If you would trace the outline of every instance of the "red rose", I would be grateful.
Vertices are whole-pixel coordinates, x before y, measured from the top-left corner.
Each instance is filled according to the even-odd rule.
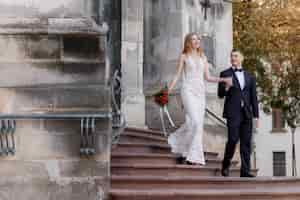
[[[168,90],[164,89],[162,90],[161,90],[157,93],[154,95],[154,99],[155,103],[156,103],[160,106],[163,106],[167,104],[168,102]]]

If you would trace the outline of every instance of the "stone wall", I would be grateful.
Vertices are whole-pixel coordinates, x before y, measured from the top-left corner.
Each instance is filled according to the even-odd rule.
[[[96,0],[87,1],[83,0],[51,1],[33,0],[20,0],[14,1],[0,0],[0,56],[0,110],[2,114],[57,114],[66,113],[71,114],[100,112],[105,113],[110,113],[110,92],[108,82],[110,78],[107,51],[107,26],[101,23],[105,15],[103,2]],[[87,157],[80,155],[80,120],[17,120],[17,127],[15,135],[16,147],[16,154],[7,156],[2,155],[0,159],[1,168],[0,189],[0,199],[16,200],[21,199],[62,199],[66,200],[83,199],[106,199],[109,187],[111,128],[111,120],[107,119],[96,119],[96,155]]]
[[[17,121],[17,132],[15,133],[16,143],[16,152],[15,156],[2,157],[0,160],[1,165],[0,192],[0,200],[34,199],[43,199],[47,200],[56,199],[66,200],[77,199],[88,199],[92,200],[99,199],[106,199],[110,181],[109,174],[110,147],[109,122],[105,121],[97,122],[97,153],[95,156],[88,158],[79,157],[80,137],[80,122],[68,120],[60,121],[49,121],[41,120],[36,122],[28,121]]]

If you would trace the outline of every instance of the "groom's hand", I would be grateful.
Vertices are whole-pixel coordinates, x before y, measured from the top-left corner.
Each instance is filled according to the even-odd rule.
[[[225,88],[227,92],[233,85],[232,78],[225,78],[227,79],[226,81],[226,85]]]

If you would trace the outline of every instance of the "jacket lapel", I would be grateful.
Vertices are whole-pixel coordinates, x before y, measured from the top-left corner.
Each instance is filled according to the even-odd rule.
[[[250,81],[250,77],[246,71],[244,71],[244,72],[245,86],[243,90],[245,90],[248,86],[249,88]]]
[[[246,89],[249,85],[250,81],[248,73],[244,70],[244,75],[245,85],[243,89],[241,89],[241,87],[237,77],[232,67],[231,70],[232,75],[233,79],[233,82],[236,83],[234,84],[238,86],[238,90],[239,89],[242,91]]]
[[[237,77],[232,67],[231,70],[233,80],[232,80],[234,84],[234,86],[238,86],[236,88],[240,90],[241,90],[241,87]]]

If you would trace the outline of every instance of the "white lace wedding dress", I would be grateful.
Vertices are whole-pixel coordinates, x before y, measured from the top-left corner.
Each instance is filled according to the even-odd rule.
[[[195,163],[205,165],[205,160],[203,148],[203,123],[205,111],[205,94],[204,71],[204,66],[205,58],[194,59],[188,55],[185,60],[185,64],[183,74],[183,79],[181,91],[181,96],[184,107],[185,113],[185,122],[182,126],[169,136],[168,142],[171,147],[173,153],[179,154],[186,158],[186,160]]]

